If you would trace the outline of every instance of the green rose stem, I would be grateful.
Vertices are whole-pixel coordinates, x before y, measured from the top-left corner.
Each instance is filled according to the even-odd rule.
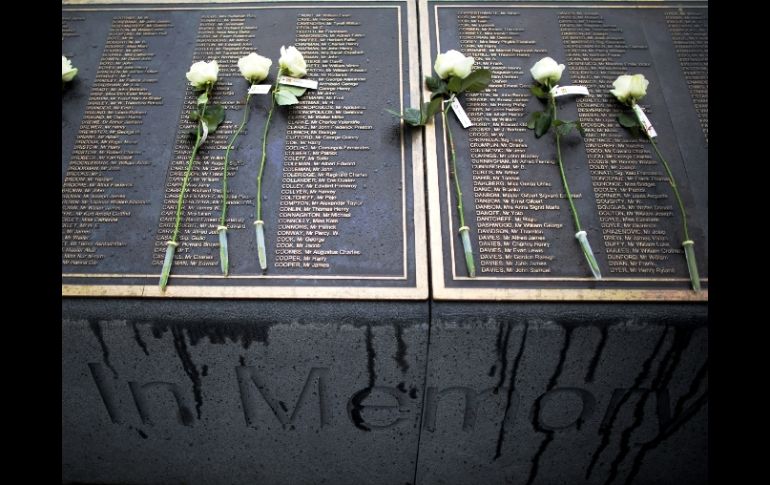
[[[167,248],[160,280],[159,284],[161,291],[165,291],[167,284],[176,248],[179,244],[178,237],[184,198],[193,164],[199,148],[201,144],[201,126],[205,122],[204,117],[208,99],[213,83],[207,83],[204,95],[198,96],[200,114],[198,120],[196,132],[196,141],[189,161],[187,165],[181,189],[179,195],[177,205],[175,225],[171,240],[167,241]],[[199,103],[202,97],[204,102]]]
[[[226,219],[227,213],[228,177],[229,155],[235,141],[242,131],[248,120],[249,108],[249,104],[251,93],[248,91],[244,105],[244,112],[241,124],[231,139],[226,149],[223,172],[222,187],[222,209],[220,219],[220,223],[216,230],[219,234],[220,246],[220,256],[221,268],[224,276],[228,275],[229,266]]]
[[[254,224],[256,229],[257,244],[259,264],[264,273],[267,269],[266,252],[264,232],[264,222],[262,219],[262,181],[266,160],[267,137],[270,124],[276,103],[276,90],[278,87],[278,81],[284,70],[279,68],[271,97],[271,105],[263,133],[261,161],[257,179],[256,216]]]
[[[601,279],[601,275],[599,267],[587,238],[586,232],[582,228],[580,222],[578,213],[575,207],[564,170],[562,157],[560,147],[560,135],[558,129],[554,129],[556,141],[557,155],[557,159],[561,176],[577,232],[575,235],[579,242],[584,255],[595,279]],[[548,90],[549,103],[551,107],[553,120],[558,120],[557,113],[556,100],[551,91],[552,88],[548,82],[546,86]]]
[[[684,236],[685,239],[682,244],[685,254],[692,286],[694,291],[700,291],[701,287],[698,269],[694,251],[694,241],[690,239],[687,222],[687,215],[674,177],[666,160],[658,149],[653,137],[650,136],[646,129],[641,128],[650,142],[657,156],[662,163],[666,171],[669,183],[672,188],[678,204],[681,213]],[[645,126],[637,110],[633,109],[635,115],[638,122],[641,127]],[[632,109],[636,103],[632,101]]]
[[[447,102],[447,106],[443,112],[443,121],[446,128],[451,155],[453,172],[458,203],[457,207],[458,211],[460,226],[459,231],[462,240],[468,273],[471,278],[475,277],[475,265],[473,257],[472,245],[469,235],[470,229],[465,223],[463,201],[456,161],[456,152],[451,129],[448,120],[448,112],[455,97],[453,94]]]

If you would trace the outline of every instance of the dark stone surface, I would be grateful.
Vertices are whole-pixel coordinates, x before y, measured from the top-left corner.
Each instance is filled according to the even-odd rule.
[[[418,484],[510,483],[515,484],[606,484],[615,483],[698,484],[707,483],[708,345],[707,309],[705,305],[475,304],[433,303],[426,389],[417,477]]]
[[[62,329],[62,480],[107,483],[260,483],[283,484],[316,483],[347,484],[413,482],[416,461],[428,332],[428,303],[355,303],[262,301],[256,302],[89,300],[69,299],[64,301]]]
[[[707,482],[708,340],[706,305],[614,304],[399,303],[393,302],[186,301],[66,299],[63,304],[62,341],[62,481],[121,483],[415,483],[424,484],[510,483],[585,484],[626,483],[698,484]]]

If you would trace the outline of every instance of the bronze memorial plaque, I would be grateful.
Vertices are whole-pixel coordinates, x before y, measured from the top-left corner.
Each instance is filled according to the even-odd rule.
[[[514,300],[589,300],[704,301],[708,299],[708,14],[707,2],[521,2],[420,0],[421,64],[423,76],[434,76],[433,87],[423,84],[425,101],[443,91],[434,67],[438,54],[454,50],[474,59],[472,70],[488,69],[492,75],[487,89],[461,91],[457,98],[471,125],[465,128],[453,110],[438,113],[426,127],[426,157],[433,297],[439,299]],[[555,61],[560,77],[541,69]],[[440,71],[453,62],[443,59]],[[536,74],[542,82],[533,88]],[[451,77],[444,78],[451,92]]]
[[[416,1],[348,1],[178,2],[65,2],[62,6],[62,295],[69,296],[272,298],[426,299],[428,290],[422,132],[406,128],[386,110],[399,110],[420,100],[420,83]],[[238,61],[252,52],[271,60],[266,79],[245,78]],[[195,63],[217,61],[216,81],[196,78]],[[165,290],[159,285],[164,262],[172,262]],[[78,72],[65,83],[65,57]]]

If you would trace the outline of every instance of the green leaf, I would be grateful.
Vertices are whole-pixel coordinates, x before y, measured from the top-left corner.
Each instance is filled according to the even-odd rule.
[[[639,125],[638,121],[635,116],[632,116],[627,113],[621,113],[617,118],[619,123],[624,127],[629,129],[634,127],[638,127]]]
[[[197,122],[200,117],[199,113],[196,109],[195,111],[191,111],[189,115],[189,120],[193,122]]]
[[[439,89],[441,80],[435,76],[425,76],[425,83],[428,89],[433,92],[434,91],[438,89]]]
[[[428,103],[424,103],[423,108],[423,113],[422,124],[426,124],[433,116],[441,110],[442,98],[434,98]]]
[[[225,111],[223,107],[219,105],[208,105],[206,108],[205,114],[202,119],[208,126],[209,134],[213,133],[222,122],[224,119]]]
[[[535,96],[540,99],[548,99],[548,93],[544,90],[542,88],[539,84],[533,84],[530,88],[531,93]]]
[[[447,90],[447,86],[445,82],[444,85],[439,90],[432,93],[431,95],[431,99],[436,98],[442,98],[442,100],[445,95],[449,95],[449,91]]]
[[[455,76],[451,76],[447,85],[448,92],[456,93],[458,94],[462,92],[461,90],[462,84],[462,79]]]
[[[423,124],[421,118],[422,118],[421,114],[421,110],[413,108],[406,108],[402,117],[406,122],[413,126],[420,126]]]
[[[434,75],[429,77],[427,75],[425,78],[426,85],[430,91],[435,92],[446,88],[446,82],[438,76]]]
[[[584,136],[584,132],[582,126],[579,121],[565,121],[556,119],[552,121],[552,125],[560,136],[565,136],[571,132],[573,128],[577,129]]]
[[[532,114],[526,126],[530,129],[534,129],[537,121],[544,113],[539,111],[532,113]]]
[[[280,89],[276,94],[275,92],[275,97],[277,104],[282,106],[289,105],[297,104],[299,102],[296,96],[290,92],[286,90]]]
[[[479,69],[472,72],[462,81],[460,92],[478,92],[487,88],[491,81],[492,72],[487,69]]]
[[[421,105],[420,109],[412,108],[405,108],[403,115],[397,112],[386,108],[386,111],[393,115],[403,119],[406,122],[413,126],[424,126],[435,114],[441,110],[441,106],[442,98],[439,97],[432,100]]]
[[[585,131],[580,122],[581,121],[575,121],[574,124],[576,128],[583,138],[584,136],[585,138]]]
[[[426,85],[432,93],[431,98],[434,98],[441,95],[448,93],[447,88],[447,83],[438,76],[433,76],[429,77],[425,76]]]
[[[421,126],[425,123],[422,122],[422,111],[418,109],[412,108],[406,108],[403,114],[397,112],[386,108],[386,111],[395,116],[402,119],[406,122],[413,126]]]
[[[392,115],[398,117],[398,118],[402,118],[402,117],[401,113],[397,112],[393,110],[389,109],[386,108],[385,111],[386,111]]]
[[[199,95],[197,99],[197,103],[198,105],[207,103],[208,101],[208,96],[207,91],[205,91],[200,95]]]
[[[552,124],[557,132],[560,136],[565,136],[570,133],[571,130],[575,127],[573,122],[564,122],[560,120],[554,120]]]
[[[292,94],[297,98],[301,97],[306,91],[306,88],[299,87],[286,85],[280,85],[279,88],[279,92],[282,91],[286,91]]]
[[[552,118],[549,113],[543,113],[536,121],[534,126],[535,134],[536,138],[539,138],[547,132],[551,126]]]

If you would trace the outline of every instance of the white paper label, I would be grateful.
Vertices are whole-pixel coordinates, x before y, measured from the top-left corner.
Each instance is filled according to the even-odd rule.
[[[203,132],[202,138],[201,138],[199,143],[198,146],[199,147],[206,141],[208,134],[209,130],[208,127],[208,123],[201,121],[200,125],[202,126]]]
[[[636,114],[641,122],[643,128],[650,138],[654,138],[657,137],[657,133],[651,124],[649,120],[639,105],[634,104],[633,109]]]
[[[551,89],[551,94],[555,97],[559,97],[569,95],[589,95],[588,88],[581,86],[556,86]]]
[[[251,94],[268,94],[272,86],[268,84],[253,84],[249,89],[248,93]]]
[[[282,76],[278,78],[280,84],[305,88],[316,90],[318,86],[318,82],[313,80],[305,79],[301,79],[295,78],[288,76]]]
[[[464,128],[467,128],[473,125],[457,98],[454,98],[452,102],[451,106],[456,116]]]

